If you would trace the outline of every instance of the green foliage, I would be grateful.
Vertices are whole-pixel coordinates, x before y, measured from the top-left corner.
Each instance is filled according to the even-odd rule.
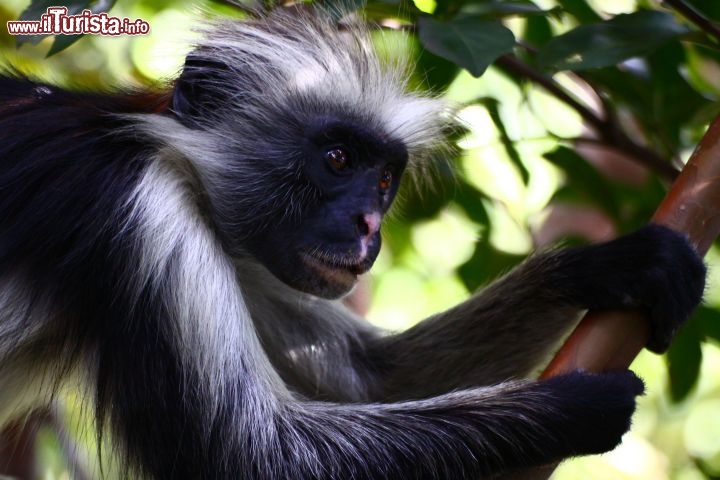
[[[646,55],[671,40],[687,32],[687,28],[679,24],[671,14],[658,11],[639,11],[631,14],[619,15],[609,20],[580,26],[562,35],[556,36],[541,49],[538,55],[538,63],[543,67],[558,70],[582,70],[612,66],[630,58]]]

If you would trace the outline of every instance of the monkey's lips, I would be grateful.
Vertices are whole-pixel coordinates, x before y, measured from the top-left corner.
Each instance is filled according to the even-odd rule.
[[[350,257],[334,256],[315,254],[308,252],[302,252],[300,256],[304,264],[321,277],[330,282],[337,284],[353,284],[357,280],[357,276],[366,272],[371,266],[373,262],[367,258],[361,259],[354,257]]]

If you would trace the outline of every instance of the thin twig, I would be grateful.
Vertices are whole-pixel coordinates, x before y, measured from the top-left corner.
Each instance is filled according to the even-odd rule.
[[[691,5],[682,0],[664,0],[664,4],[668,5],[688,20],[696,25],[703,31],[715,38],[720,43],[720,26],[714,23],[707,18],[700,12]]]
[[[607,145],[628,154],[639,163],[651,169],[668,180],[673,180],[679,172],[658,153],[634,141],[611,119],[604,119],[574,97],[564,88],[549,76],[533,68],[512,55],[505,55],[496,60],[495,65],[509,73],[525,78],[540,86],[576,111],[583,119],[599,136],[602,141]]]
[[[495,65],[502,69],[528,79],[542,87],[554,96],[578,112],[585,121],[597,129],[603,128],[604,124],[604,120],[586,106],[573,97],[561,86],[549,76],[536,70],[512,55],[504,55],[496,60]]]

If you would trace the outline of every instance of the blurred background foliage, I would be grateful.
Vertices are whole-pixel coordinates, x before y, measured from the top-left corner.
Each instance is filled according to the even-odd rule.
[[[527,256],[533,250],[560,241],[567,244],[604,240],[638,227],[649,219],[672,180],[720,108],[720,2],[711,0],[372,0],[343,2],[379,26],[375,33],[382,55],[412,58],[411,85],[444,96],[456,106],[463,127],[452,135],[456,153],[438,162],[436,171],[425,185],[404,188],[395,213],[384,228],[385,247],[362,291],[371,293],[368,301],[359,300],[371,321],[391,329],[403,329],[426,316],[453,305]],[[707,258],[712,270],[706,300],[664,358],[644,352],[632,366],[647,382],[648,392],[622,445],[609,454],[567,461],[556,472],[553,479],[720,479],[720,290],[718,284],[720,250],[713,248]],[[150,22],[152,32],[145,36],[24,39],[0,30],[0,63],[61,84],[87,88],[167,86],[179,70],[200,19],[220,15],[243,16],[243,4],[238,8],[219,1],[144,0],[104,1],[74,0],[61,3],[73,13],[86,8]],[[68,391],[67,407],[59,414],[61,427],[46,421],[37,440],[38,478],[94,478],[99,471],[88,453],[67,453],[72,441],[91,453],[95,447],[91,428],[74,420],[86,406],[76,400],[76,392]],[[1,0],[0,21],[35,17],[57,1]]]

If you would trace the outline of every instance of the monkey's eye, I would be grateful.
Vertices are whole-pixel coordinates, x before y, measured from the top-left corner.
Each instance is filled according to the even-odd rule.
[[[348,152],[344,149],[339,147],[335,147],[325,152],[324,156],[333,169],[337,171],[341,171],[349,167],[350,163],[350,158]]]
[[[393,179],[393,169],[388,166],[384,169],[380,178],[379,185],[378,184],[380,190],[383,191],[389,190],[391,188]]]

